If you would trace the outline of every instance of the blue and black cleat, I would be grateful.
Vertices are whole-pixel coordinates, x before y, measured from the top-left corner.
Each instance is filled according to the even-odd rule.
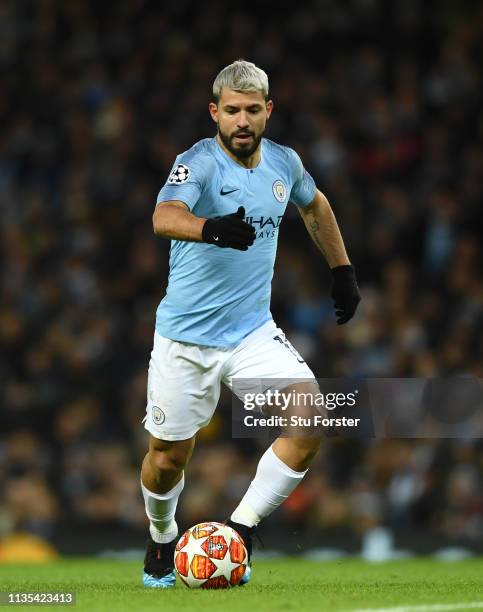
[[[174,555],[176,540],[165,544],[159,544],[153,541],[151,537],[147,541],[146,555],[144,561],[144,568],[142,577],[144,586],[148,588],[171,588],[175,586],[176,580],[176,576],[174,568]]]

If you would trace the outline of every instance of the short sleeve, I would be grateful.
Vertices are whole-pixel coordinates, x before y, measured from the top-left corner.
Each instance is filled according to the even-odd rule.
[[[287,148],[289,155],[291,169],[291,173],[293,182],[289,200],[299,207],[305,207],[313,201],[316,193],[316,186],[313,178],[305,169],[299,156],[293,149]]]
[[[185,203],[191,211],[200,197],[206,183],[210,165],[205,155],[192,155],[189,150],[187,153],[178,155],[167,179],[165,184],[161,189],[156,200],[156,204],[167,201],[174,200],[179,200]]]

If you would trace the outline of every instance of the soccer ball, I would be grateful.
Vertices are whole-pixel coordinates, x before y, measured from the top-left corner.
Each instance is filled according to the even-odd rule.
[[[191,588],[219,589],[228,588],[238,585],[244,575],[247,564],[247,551],[240,535],[229,526],[215,522],[204,522],[196,525],[187,530],[180,538],[175,548],[174,563],[178,575],[183,583]]]

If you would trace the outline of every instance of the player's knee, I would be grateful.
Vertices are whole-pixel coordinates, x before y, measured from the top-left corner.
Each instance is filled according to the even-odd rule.
[[[186,466],[192,454],[192,444],[186,443],[189,441],[180,441],[170,442],[160,441],[154,445],[150,445],[149,454],[150,463],[155,471],[159,473],[176,475],[180,473]]]
[[[150,453],[150,462],[156,472],[177,474],[183,470],[189,460],[185,454],[171,450],[166,450],[162,451],[158,450],[152,450]]]

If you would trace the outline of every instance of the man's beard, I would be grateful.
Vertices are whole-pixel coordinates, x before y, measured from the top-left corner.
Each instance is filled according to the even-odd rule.
[[[257,136],[251,131],[240,131],[235,133],[231,136],[228,136],[221,131],[218,124],[218,133],[224,145],[234,156],[240,159],[245,159],[250,157],[255,152],[259,145],[263,135],[263,131]],[[233,139],[240,134],[249,134],[252,138],[252,143],[250,146],[246,145],[239,148],[235,147],[232,143]]]

